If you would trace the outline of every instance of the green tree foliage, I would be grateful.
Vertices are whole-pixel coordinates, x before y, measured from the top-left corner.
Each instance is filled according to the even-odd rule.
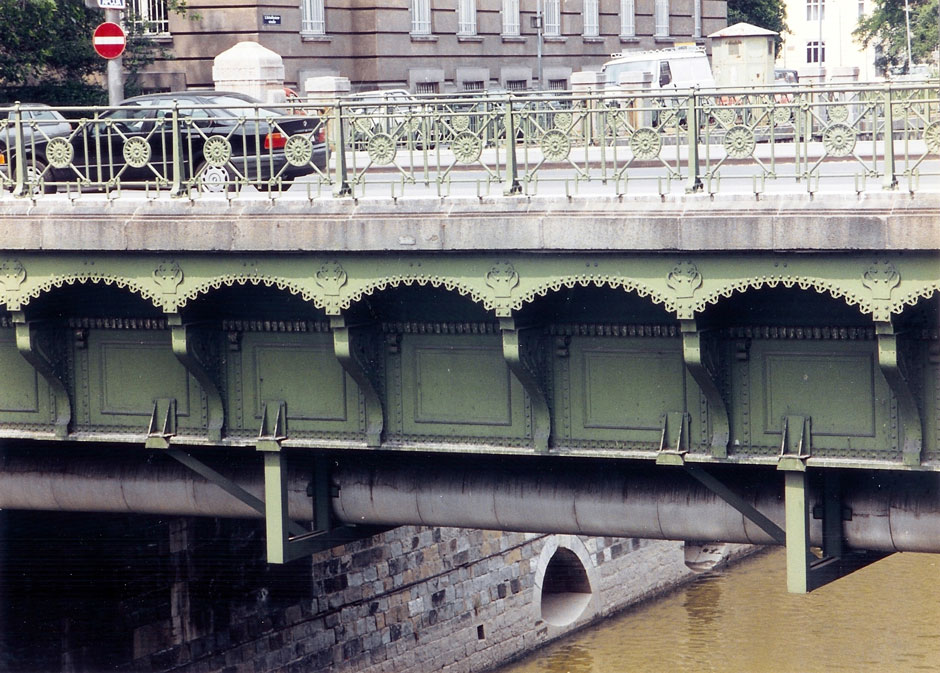
[[[101,9],[86,7],[84,0],[0,0],[0,83],[0,104],[18,100],[56,104],[103,104],[107,102],[107,92],[103,85],[106,61],[94,52],[91,38],[95,27],[105,19]],[[128,36],[128,44],[123,57],[127,96],[136,93],[139,73],[157,58],[170,57],[159,44],[144,34],[147,27],[136,21],[129,11],[124,21]],[[168,10],[185,15],[188,11],[185,0],[167,0]]]
[[[727,7],[728,25],[733,25],[740,22],[745,22],[763,28],[774,31],[779,34],[776,38],[776,49],[778,54],[782,44],[782,34],[788,30],[786,19],[786,8],[784,0],[728,0]]]
[[[907,63],[907,33],[904,0],[875,0],[873,12],[861,18],[853,34],[857,42],[866,47],[873,45],[879,48],[875,66],[882,72],[894,67],[900,67],[902,71],[906,71]],[[914,63],[931,61],[932,52],[938,50],[938,0],[909,0],[911,39],[911,58]]]
[[[100,12],[86,8],[81,0],[0,0],[0,34],[4,35],[0,43],[0,78],[6,85],[22,85],[44,80],[63,82],[83,78],[99,70],[100,58],[95,55],[89,35],[100,20]]]

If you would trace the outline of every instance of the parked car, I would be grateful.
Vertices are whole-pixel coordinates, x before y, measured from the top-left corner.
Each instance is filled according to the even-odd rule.
[[[419,148],[423,147],[428,124],[421,113],[424,107],[419,99],[404,89],[391,89],[360,92],[343,97],[342,102],[344,113],[347,139],[355,149],[365,149],[373,136],[380,133],[392,136],[397,144]]]
[[[27,147],[28,159],[41,177],[46,190],[71,181],[86,185],[162,183],[169,184],[173,179],[173,132],[171,118],[175,104],[178,110],[184,181],[199,189],[218,191],[240,182],[279,180],[287,184],[297,177],[326,169],[327,159],[324,126],[316,116],[291,114],[283,110],[265,107],[263,103],[245,95],[201,91],[154,94],[128,98],[120,106],[97,115],[85,115],[85,121],[76,125],[66,139],[44,138]],[[290,158],[285,151],[290,142],[293,147]]]
[[[28,149],[39,143],[51,138],[70,135],[72,129],[71,124],[56,110],[45,104],[39,103],[21,103],[19,107],[24,146]],[[12,186],[15,176],[12,153],[16,146],[15,126],[16,112],[13,106],[3,106],[5,110],[0,116],[0,182],[6,187]],[[26,162],[26,176],[29,183],[37,183],[41,170],[37,171],[35,162]]]

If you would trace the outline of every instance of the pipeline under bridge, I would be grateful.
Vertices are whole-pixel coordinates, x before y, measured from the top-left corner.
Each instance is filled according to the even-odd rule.
[[[0,509],[10,509],[228,517],[266,517],[265,503],[284,498],[280,532],[269,529],[269,553],[288,559],[397,525],[451,526],[514,531],[681,540],[697,543],[725,542],[795,546],[794,527],[804,538],[803,555],[813,546],[827,560],[839,559],[841,570],[897,551],[940,553],[940,473],[833,470],[796,473],[753,466],[731,470],[726,466],[653,467],[642,463],[572,461],[568,464],[529,458],[473,459],[427,455],[378,459],[335,455],[311,460],[310,455],[274,456],[283,472],[273,480],[257,458],[219,461],[210,454],[201,458],[175,448],[164,452],[53,451],[44,453],[8,448],[0,461]],[[833,579],[814,580],[813,568],[820,561],[804,557],[805,590]],[[318,531],[294,522],[318,522]],[[318,497],[318,483],[326,487],[327,498]]]

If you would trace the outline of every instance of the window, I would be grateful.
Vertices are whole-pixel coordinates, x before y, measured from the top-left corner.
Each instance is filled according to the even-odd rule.
[[[635,37],[636,33],[635,14],[635,4],[634,0],[620,0],[621,26],[620,35],[623,37]]]
[[[698,38],[702,38],[702,0],[693,0],[693,18],[694,22],[693,31],[693,37]]]
[[[301,0],[301,33],[308,35],[325,35],[325,23],[324,0]]]
[[[484,81],[463,81],[463,87],[464,91],[472,92],[480,91],[484,91]]]
[[[583,0],[583,35],[586,37],[595,37],[599,36],[599,15],[598,0]]]
[[[543,34],[546,36],[561,36],[561,30],[560,0],[544,0],[543,10],[544,14],[543,19],[544,27]]]
[[[419,82],[415,84],[417,94],[435,94],[439,93],[439,82]]]
[[[818,63],[820,64],[825,62],[825,42],[811,41],[807,42],[806,53],[807,58],[806,63]]]
[[[505,36],[520,36],[520,23],[519,0],[502,0],[502,34]]]
[[[825,11],[824,0],[807,0],[806,9],[806,17],[807,21],[821,21],[825,20]]]
[[[858,18],[861,19],[865,14],[865,4],[864,0],[859,0],[858,3]]]
[[[411,35],[431,35],[431,17],[430,0],[411,0]]]
[[[654,11],[654,37],[665,37],[669,35],[669,0],[655,0]]]
[[[476,35],[477,30],[476,21],[476,0],[458,0],[458,29],[457,34],[467,36]]]
[[[548,90],[561,91],[565,91],[567,88],[567,79],[548,79]]]
[[[128,8],[126,20],[131,25],[133,33],[140,35],[156,36],[163,35],[169,35],[169,25],[166,0],[132,0],[126,4]]]
[[[505,84],[507,91],[523,91],[527,88],[527,84],[526,80],[507,80]]]

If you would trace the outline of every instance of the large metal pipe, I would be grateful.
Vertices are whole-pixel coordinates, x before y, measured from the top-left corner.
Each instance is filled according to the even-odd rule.
[[[648,468],[607,463],[598,467],[547,467],[542,462],[537,469],[511,470],[501,465],[464,461],[446,468],[400,466],[401,460],[367,467],[340,463],[332,475],[339,494],[333,499],[334,515],[340,522],[375,525],[425,525],[682,540],[775,544],[771,536],[679,468]],[[167,457],[156,455],[145,461],[127,453],[103,458],[56,453],[55,457],[7,456],[0,457],[0,508],[227,517],[260,517],[260,513]],[[845,542],[849,547],[877,551],[915,551],[940,553],[940,473],[866,473],[846,471],[842,473],[843,505],[852,517],[844,523]],[[782,476],[773,470],[736,469],[718,474],[730,487],[781,528],[784,524]],[[313,519],[312,500],[306,493],[310,473],[292,471],[288,481],[290,516],[302,522]],[[257,498],[264,497],[260,463],[228,464],[224,474]],[[811,518],[812,543],[821,544],[821,522]],[[810,503],[820,500],[811,490]]]
[[[433,468],[345,467],[334,476],[341,489],[333,507],[337,517],[347,522],[379,525],[412,524],[496,529],[517,531],[762,544],[777,544],[772,537],[733,507],[678,468],[616,469],[608,464],[601,468],[542,470],[527,473],[439,470]],[[878,551],[940,552],[940,474],[843,474],[843,507],[850,520],[843,521],[844,541],[851,548]],[[725,470],[726,483],[765,516],[783,529],[785,516],[781,473],[766,469],[758,472],[748,471],[743,479]],[[822,521],[811,518],[810,533],[812,544],[822,544]],[[819,494],[810,489],[810,502],[820,502]]]

